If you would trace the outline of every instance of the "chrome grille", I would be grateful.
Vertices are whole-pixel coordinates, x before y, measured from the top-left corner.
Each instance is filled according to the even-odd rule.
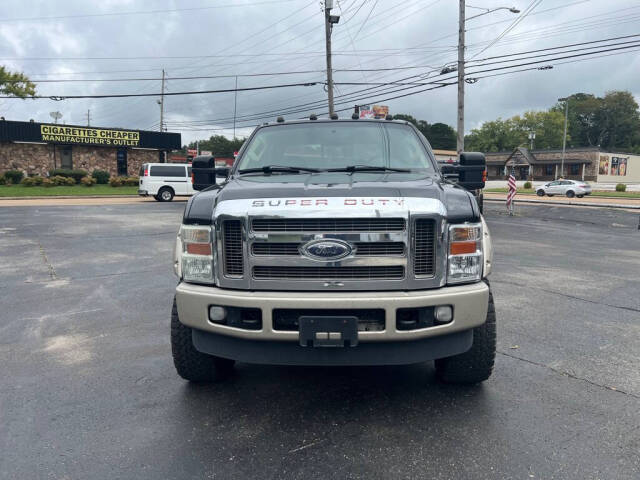
[[[223,225],[224,272],[225,276],[236,277],[240,277],[244,274],[243,261],[242,226],[240,220],[226,220]]]
[[[405,252],[405,244],[402,242],[353,242],[356,249],[355,256],[403,256]],[[303,243],[287,242],[272,242],[270,243],[253,243],[251,251],[252,255],[259,256],[299,256],[299,248]]]
[[[253,276],[255,279],[276,280],[399,280],[404,278],[404,267],[400,265],[395,266],[365,266],[343,267],[303,267],[281,266],[255,266],[253,269]]]
[[[414,274],[417,276],[430,276],[434,275],[435,269],[435,222],[431,219],[418,219],[415,221],[414,260]]]
[[[336,219],[306,218],[299,219],[279,218],[261,218],[252,220],[251,225],[253,231],[262,233],[281,232],[320,232],[324,233],[343,232],[400,232],[405,230],[405,220],[402,218],[340,218]]]

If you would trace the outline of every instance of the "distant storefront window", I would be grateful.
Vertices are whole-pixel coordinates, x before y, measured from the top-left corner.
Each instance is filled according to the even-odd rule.
[[[599,175],[608,175],[609,173],[609,156],[607,156],[601,155],[599,161],[599,172],[598,170]]]
[[[617,157],[611,157],[611,168],[610,175],[615,176],[626,176],[627,162],[627,158]]]
[[[572,164],[570,167],[570,174],[573,175],[578,175],[580,172],[580,165],[578,164]]]
[[[117,176],[127,176],[128,174],[127,153],[126,149],[121,148],[117,150],[116,156],[117,162]]]
[[[545,165],[545,175],[553,175],[554,173],[554,165]]]
[[[60,148],[60,168],[67,169],[73,169],[72,152],[72,146],[64,146]]]

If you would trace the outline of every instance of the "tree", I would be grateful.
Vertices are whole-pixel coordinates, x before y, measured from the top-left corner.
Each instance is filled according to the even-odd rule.
[[[27,76],[22,73],[16,73],[8,71],[5,67],[0,66],[0,94],[22,98],[34,95],[36,91],[34,83],[29,80]]]
[[[411,123],[427,138],[434,149],[444,149],[455,150],[456,146],[456,131],[451,127],[443,123],[438,123],[430,124],[423,120],[416,120],[413,116],[406,114],[397,114],[393,116],[394,120],[403,120]]]
[[[428,138],[431,144],[434,149],[452,150],[456,150],[457,146],[457,135],[455,130],[449,125],[442,123],[433,123],[430,128],[430,135]]]
[[[596,121],[601,129],[604,133],[601,144],[602,147],[609,150],[622,149],[630,149],[634,146],[633,144],[638,138],[638,131],[640,128],[640,114],[638,111],[638,105],[631,93],[627,91],[611,91],[606,93],[602,100],[602,105],[596,117]]]
[[[213,155],[231,157],[235,151],[238,151],[241,147],[245,140],[244,138],[237,138],[230,140],[222,135],[213,135],[207,140],[202,140],[198,141],[200,150],[206,150],[211,151]],[[196,141],[190,143],[187,148],[194,149],[196,148]]]

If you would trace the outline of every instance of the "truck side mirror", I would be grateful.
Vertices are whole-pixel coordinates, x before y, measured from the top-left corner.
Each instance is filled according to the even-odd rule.
[[[192,162],[192,182],[194,190],[202,190],[216,183],[216,177],[215,158],[212,156],[196,156]]]
[[[225,178],[226,180],[229,176],[230,172],[230,167],[216,167],[215,170],[216,177]]]
[[[478,152],[461,152],[459,160],[459,165],[457,166],[458,180],[458,184],[468,190],[477,190],[485,188],[486,176],[486,163],[485,154]]]

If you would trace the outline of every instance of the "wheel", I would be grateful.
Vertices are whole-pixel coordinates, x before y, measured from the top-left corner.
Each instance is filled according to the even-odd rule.
[[[158,191],[158,196],[162,202],[167,202],[172,201],[172,200],[174,196],[174,190],[169,187],[163,187]]]
[[[566,196],[569,198],[573,198],[575,196],[575,192],[570,190],[569,189],[566,193]]]
[[[158,195],[153,195],[153,197],[155,200],[159,202],[162,201],[161,197]]]
[[[551,194],[547,194],[548,197],[552,197],[555,195]]]
[[[543,189],[538,189],[540,190],[537,190],[536,194],[541,197],[545,195],[545,193]]]
[[[585,196],[581,194],[577,195],[576,194],[577,198],[582,198]]]
[[[496,349],[496,316],[492,294],[490,290],[487,315],[485,323],[473,329],[473,344],[467,352],[447,358],[435,360],[436,375],[442,382],[454,384],[475,384],[486,380],[490,377],[494,364]]]
[[[202,353],[195,349],[192,340],[192,329],[182,324],[179,320],[176,302],[174,298],[171,316],[171,342],[174,365],[179,375],[183,378],[195,383],[213,382],[223,380],[229,377],[233,369],[234,361],[213,356]]]

